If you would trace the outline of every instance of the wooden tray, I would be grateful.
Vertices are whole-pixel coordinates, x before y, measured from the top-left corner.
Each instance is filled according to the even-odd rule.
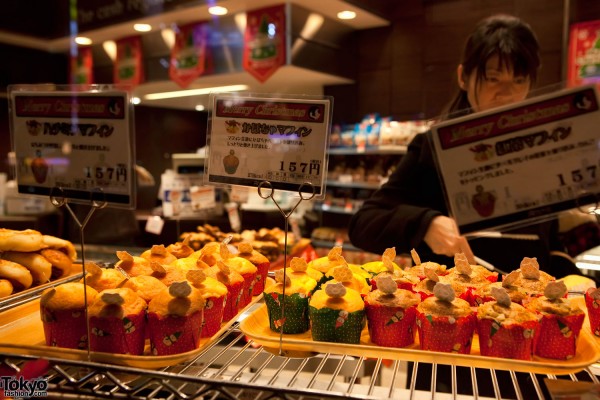
[[[392,348],[377,346],[370,341],[366,326],[361,335],[360,345],[350,344],[313,341],[310,331],[300,334],[284,334],[280,348],[280,334],[270,330],[266,305],[263,304],[240,323],[240,328],[247,336],[273,353],[278,354],[281,348],[282,355],[293,356],[310,356],[315,352],[388,359],[454,365],[459,366],[551,374],[564,374],[577,372],[600,360],[600,340],[592,334],[587,317],[578,339],[576,356],[569,360],[554,360],[534,356],[533,360],[529,361],[490,357],[480,355],[478,336],[475,334],[473,339],[471,353],[467,355],[420,350],[417,333],[415,344],[405,348]],[[572,299],[585,311],[585,305],[583,297]]]
[[[236,317],[221,325],[221,329],[210,338],[202,338],[198,348],[188,352],[164,356],[156,356],[150,355],[150,346],[147,340],[144,356],[126,355],[98,352],[88,352],[84,350],[80,350],[46,346],[43,327],[40,317],[39,304],[39,298],[22,305],[0,313],[0,353],[7,354],[30,355],[71,360],[100,362],[140,368],[155,369],[178,364],[188,361],[194,358],[206,347],[226,331],[237,319],[245,311],[262,299],[262,294],[253,297],[250,303],[243,309],[239,311]],[[274,283],[271,278],[267,278],[267,286]]]

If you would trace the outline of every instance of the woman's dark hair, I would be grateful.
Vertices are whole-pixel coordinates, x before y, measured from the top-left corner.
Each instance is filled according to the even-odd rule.
[[[492,56],[498,56],[500,66],[510,67],[513,71],[515,76],[529,77],[533,86],[537,78],[537,72],[540,65],[539,46],[536,36],[528,24],[514,16],[499,14],[487,18],[478,23],[466,42],[461,61],[464,77],[469,76],[476,71],[476,83],[480,82],[482,78],[486,78],[486,63]],[[443,114],[442,119],[446,119],[471,112],[466,90],[460,90],[449,104]]]

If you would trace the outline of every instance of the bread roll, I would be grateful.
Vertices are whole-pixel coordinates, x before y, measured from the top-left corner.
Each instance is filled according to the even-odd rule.
[[[75,247],[70,241],[53,236],[49,235],[43,235],[43,241],[44,247],[48,247],[54,249],[59,250],[64,253],[73,261],[75,261],[77,257],[77,253]]]
[[[9,280],[13,286],[15,292],[22,290],[27,289],[32,286],[33,280],[31,273],[28,269],[21,265],[17,263],[7,260],[0,259],[0,278]]]
[[[27,252],[21,252],[9,251],[2,254],[3,259],[17,263],[29,270],[33,279],[33,284],[42,284],[47,283],[50,279],[52,271],[52,264],[48,261],[39,253]]]
[[[39,251],[40,255],[44,257],[47,261],[51,263],[52,267],[51,278],[56,279],[66,276],[70,274],[72,269],[73,261],[68,255],[61,251],[53,248],[47,248]]]
[[[40,232],[30,229],[18,231],[4,228],[0,228],[0,251],[9,251],[32,252],[37,251],[47,246],[43,243],[43,236]]]
[[[9,280],[5,279],[0,279],[0,298],[3,298],[8,296],[12,294],[13,290],[13,286],[11,282]]]

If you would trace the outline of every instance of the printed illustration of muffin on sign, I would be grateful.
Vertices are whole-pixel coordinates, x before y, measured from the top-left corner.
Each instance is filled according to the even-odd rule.
[[[235,154],[234,150],[230,150],[229,155],[225,156],[223,159],[223,163],[225,170],[228,174],[234,174],[236,171],[238,167],[240,162],[238,158]]]

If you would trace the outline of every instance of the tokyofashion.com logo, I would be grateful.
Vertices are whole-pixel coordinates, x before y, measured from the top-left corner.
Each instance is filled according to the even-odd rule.
[[[38,378],[29,380],[22,377],[0,376],[0,389],[4,389],[4,397],[22,398],[41,397],[47,397],[48,382],[43,378]]]

